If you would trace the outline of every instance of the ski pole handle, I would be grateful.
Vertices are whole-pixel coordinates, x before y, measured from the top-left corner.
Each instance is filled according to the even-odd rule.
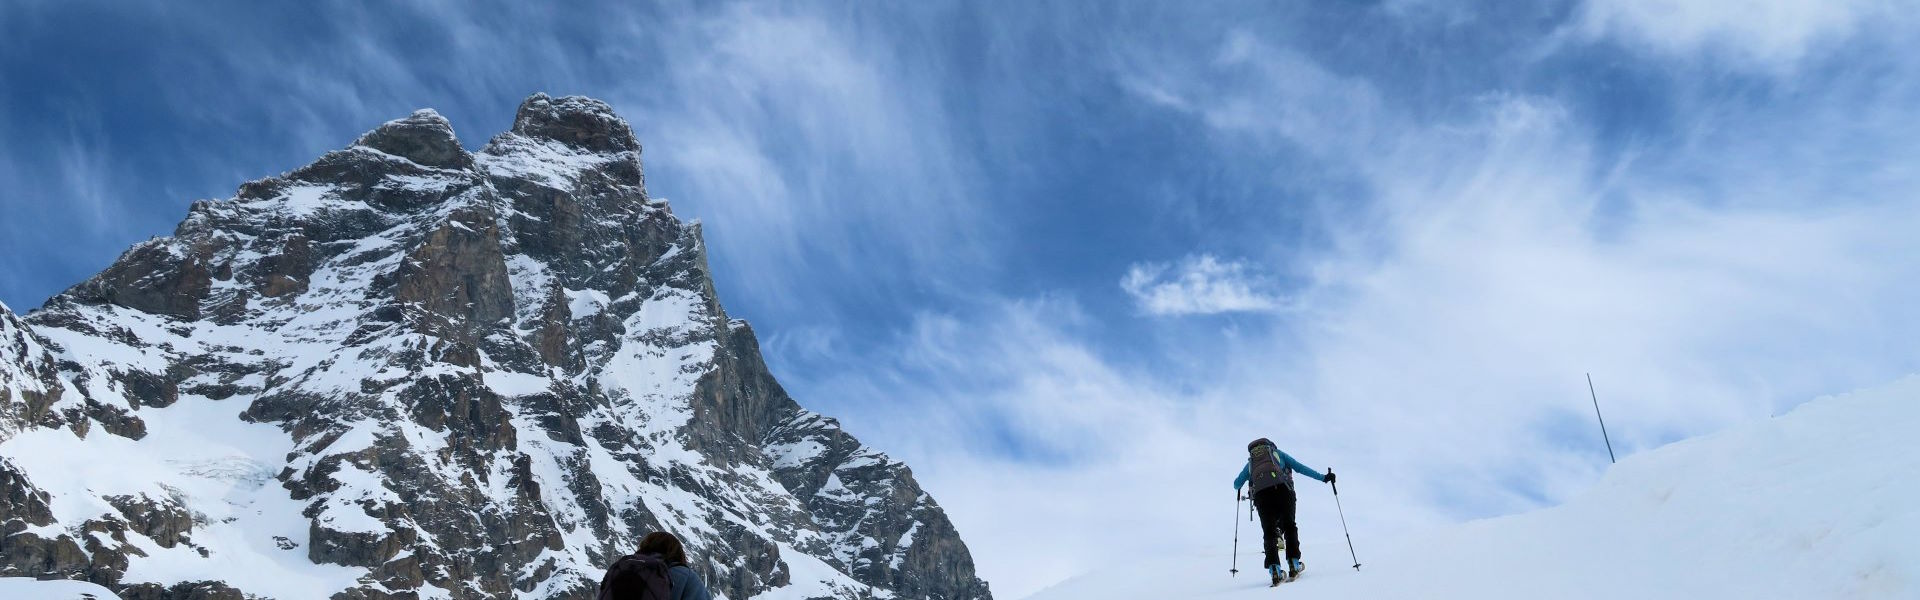
[[[1337,483],[1332,483],[1330,482],[1334,495],[1338,495]],[[1330,477],[1334,475],[1333,469],[1330,466],[1327,470],[1327,472]]]

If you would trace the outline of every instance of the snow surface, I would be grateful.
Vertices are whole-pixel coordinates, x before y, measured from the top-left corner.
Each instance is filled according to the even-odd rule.
[[[1309,571],[1299,580],[1270,591],[1260,570],[1257,541],[1241,544],[1238,561],[1242,578],[1228,574],[1229,555],[1159,557],[1078,577],[1030,596],[1029,600],[1121,600],[1133,598],[1460,598],[1464,599],[1603,598],[1920,598],[1920,403],[1920,377],[1910,377],[1885,387],[1811,401],[1786,415],[1628,457],[1612,469],[1592,490],[1560,506],[1513,516],[1471,522],[1404,539],[1391,549],[1372,546],[1385,540],[1358,539],[1362,571],[1355,572],[1339,531],[1319,532],[1303,541]]]
[[[106,588],[99,585],[81,581],[61,580],[38,581],[30,578],[18,577],[0,578],[0,599],[15,600],[116,600],[120,598]]]
[[[130,562],[124,581],[170,584],[180,581],[221,580],[252,593],[284,598],[302,597],[309,589],[339,590],[351,585],[364,570],[310,562],[305,549],[310,533],[301,502],[290,499],[273,480],[273,469],[255,458],[287,454],[292,442],[274,426],[241,421],[236,415],[245,405],[187,395],[168,409],[141,411],[149,432],[140,442],[113,435],[94,435],[84,440],[63,429],[30,429],[0,444],[0,453],[30,475],[34,485],[51,494],[51,507],[58,523],[78,523],[101,514],[118,514],[103,498],[116,495],[145,496],[157,502],[175,501],[196,512],[192,544],[208,550],[212,560],[185,544],[166,549],[142,535],[128,535],[128,540],[148,556]],[[286,550],[278,546],[281,538],[299,546]],[[40,534],[55,538],[61,531],[50,527]],[[0,598],[35,598],[0,594]]]
[[[780,553],[791,575],[791,581],[789,585],[766,591],[754,597],[757,600],[807,600],[817,598],[859,597],[860,592],[875,593],[885,592],[851,582],[831,566],[786,544],[780,544]]]
[[[476,155],[476,161],[487,171],[494,174],[537,182],[560,191],[572,191],[581,174],[617,160],[637,160],[637,156],[630,152],[601,153],[578,149],[564,143],[538,139],[508,132],[489,142],[489,151]]]

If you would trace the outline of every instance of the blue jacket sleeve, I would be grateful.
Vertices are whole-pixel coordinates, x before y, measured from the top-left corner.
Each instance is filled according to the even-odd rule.
[[[1236,490],[1242,487],[1250,477],[1251,462],[1247,464],[1245,464],[1234,482],[1234,487]]]
[[[1314,479],[1324,482],[1325,476],[1311,468],[1303,464],[1284,452],[1279,452],[1280,458],[1295,471],[1306,475]]]
[[[684,566],[678,566],[671,568],[669,574],[674,588],[672,592],[675,600],[711,600],[710,594],[697,574],[688,567]]]

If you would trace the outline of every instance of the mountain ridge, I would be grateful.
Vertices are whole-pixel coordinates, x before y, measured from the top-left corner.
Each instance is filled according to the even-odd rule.
[[[833,420],[801,408],[768,372],[752,327],[727,315],[715,292],[698,223],[685,223],[646,191],[638,141],[629,124],[598,99],[534,94],[519,106],[512,127],[469,153],[446,120],[430,108],[387,122],[303,167],[243,184],[230,200],[195,201],[173,235],[137,243],[98,275],[72,287],[22,319],[0,308],[7,344],[0,347],[0,520],[12,535],[0,542],[0,574],[86,579],[138,598],[286,596],[268,576],[222,578],[204,564],[238,556],[256,558],[261,572],[345,587],[309,597],[585,598],[609,558],[631,550],[639,532],[666,529],[684,537],[711,587],[730,598],[991,598],[952,524],[903,464],[859,443]],[[100,484],[58,474],[102,468],[70,460],[73,452],[141,464],[156,475]]]

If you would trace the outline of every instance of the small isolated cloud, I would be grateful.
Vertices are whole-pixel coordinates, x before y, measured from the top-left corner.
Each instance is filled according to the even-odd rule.
[[[1238,312],[1264,312],[1276,310],[1282,306],[1282,300],[1271,279],[1242,261],[1222,261],[1208,253],[1185,258],[1177,265],[1162,263],[1137,263],[1131,266],[1119,285],[1133,297],[1144,312],[1158,316],[1173,316]]]

